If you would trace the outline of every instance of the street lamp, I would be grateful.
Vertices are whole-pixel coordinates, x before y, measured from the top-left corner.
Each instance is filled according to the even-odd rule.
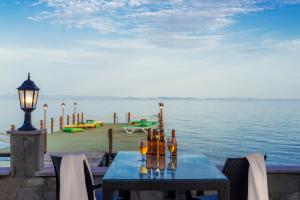
[[[159,124],[161,128],[162,130],[163,128],[163,114],[164,104],[161,102],[159,102],[159,105],[158,103],[160,110]]]
[[[48,106],[49,105],[45,104],[43,105],[44,111],[44,129],[47,129],[46,124],[47,124],[46,121],[46,113]]]
[[[30,80],[30,73],[28,73],[28,78],[27,80],[23,82],[21,86],[16,89],[18,89],[20,105],[21,109],[25,112],[25,116],[23,125],[17,130],[24,131],[32,131],[37,129],[32,125],[31,120],[31,113],[36,107],[39,91],[40,89],[36,86],[34,82]]]
[[[61,105],[62,109],[62,126],[64,126],[64,109],[66,104],[65,104],[63,101]]]
[[[159,102],[160,111],[161,110],[164,108],[164,104],[161,102]]]
[[[159,104],[160,111],[160,115],[161,119],[163,118],[162,114],[163,114],[164,105],[161,101]]]
[[[76,116],[76,112],[77,106],[78,105],[75,101],[73,104],[74,108],[74,116]]]

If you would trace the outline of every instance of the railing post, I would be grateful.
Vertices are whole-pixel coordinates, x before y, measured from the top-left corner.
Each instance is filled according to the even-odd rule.
[[[55,132],[53,131],[54,127],[54,120],[55,119],[51,118],[51,124],[50,125],[51,129],[51,133]]]
[[[43,120],[40,120],[40,130],[44,129],[43,128]]]
[[[72,114],[72,125],[75,125],[75,114]]]
[[[15,130],[15,125],[11,125],[11,130]]]
[[[82,111],[81,114],[81,123],[84,123],[84,115]]]
[[[70,117],[71,116],[67,115],[67,125],[71,124],[70,123]]]
[[[108,130],[108,134],[109,146],[109,155],[111,155],[113,151],[113,130],[111,128]]]

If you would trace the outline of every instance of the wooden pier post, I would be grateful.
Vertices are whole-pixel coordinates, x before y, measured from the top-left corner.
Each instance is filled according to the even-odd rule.
[[[71,116],[67,115],[67,125],[69,125],[70,121],[70,117]]]
[[[114,124],[116,124],[116,119],[117,121],[116,117],[117,119],[117,113],[115,111],[113,115],[114,115]]]
[[[44,129],[43,124],[43,120],[40,120],[40,130]]]
[[[15,125],[11,125],[11,130],[15,130]]]
[[[44,130],[45,131],[44,138],[44,153],[48,152],[47,151],[47,143],[48,131],[46,127]]]
[[[109,146],[109,152],[108,150],[109,154],[110,155],[111,155],[113,151],[113,131],[111,128],[108,130],[108,134]]]
[[[60,116],[60,130],[63,130],[63,118],[64,117]]]
[[[82,111],[81,114],[81,123],[84,123],[84,115]]]
[[[53,131],[54,127],[54,120],[55,119],[51,118],[51,125],[50,123],[51,133],[55,132]]]
[[[75,114],[72,114],[72,125],[75,125]]]
[[[127,121],[129,125],[131,121],[131,113],[129,111],[128,113],[127,120],[129,121]]]
[[[160,119],[160,113],[158,113],[158,122],[159,124],[161,120]]]

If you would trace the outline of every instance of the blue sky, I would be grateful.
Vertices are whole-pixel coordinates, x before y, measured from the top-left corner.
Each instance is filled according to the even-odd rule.
[[[17,86],[25,77],[29,70],[33,78],[42,89],[43,94],[91,95],[104,96],[137,96],[141,97],[158,96],[231,97],[285,98],[300,98],[300,68],[299,64],[300,46],[300,1],[296,0],[251,1],[247,0],[214,1],[204,0],[90,0],[83,1],[75,0],[49,0],[25,1],[0,0],[0,66],[2,76],[0,94],[14,93]]]

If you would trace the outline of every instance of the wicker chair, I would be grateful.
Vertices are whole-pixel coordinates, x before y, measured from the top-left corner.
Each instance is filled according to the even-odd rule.
[[[248,158],[228,158],[226,161],[222,171],[222,173],[229,179],[230,183],[230,200],[247,200],[248,192],[248,179],[249,163],[247,159]],[[193,199],[194,200],[218,200],[217,195],[206,195],[198,197],[192,197],[190,191],[186,192],[186,198],[189,200]],[[264,157],[266,161],[267,156],[264,156]]]
[[[101,188],[102,185],[101,184],[95,185],[92,184],[92,176],[89,171],[88,167],[85,161],[83,163],[84,167],[84,171],[85,177],[86,186],[88,197],[89,200],[94,200],[94,190],[100,188]],[[62,157],[55,156],[51,156],[52,161],[54,166],[56,177],[56,199],[59,200],[60,188],[60,168]],[[102,194],[98,194],[100,193],[96,194],[97,200],[102,199]]]

